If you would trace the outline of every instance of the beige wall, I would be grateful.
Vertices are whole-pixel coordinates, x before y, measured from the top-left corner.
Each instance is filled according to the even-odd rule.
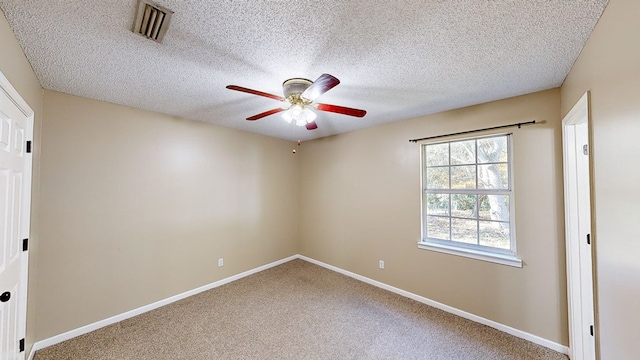
[[[563,212],[561,131],[560,126],[560,94],[558,89],[543,92],[390,124],[304,143],[301,149],[300,178],[301,193],[300,248],[302,254],[333,265],[564,345],[568,344]],[[420,238],[420,146],[407,141],[412,138],[443,134],[530,120],[547,120],[546,124],[513,129],[513,141],[517,242],[518,254],[524,262],[523,269],[418,249],[417,244]],[[385,260],[386,269],[378,269],[378,259]]]
[[[41,86],[37,78],[12,32],[3,13],[0,10],[0,71],[11,83],[35,112],[34,121],[34,135],[32,187],[31,222],[30,239],[29,262],[28,306],[27,321],[26,351],[29,352],[35,340],[35,318],[37,266],[37,260],[39,233],[38,223],[39,205],[39,184],[40,142],[42,118],[42,111],[43,95]]]
[[[638,339],[638,325],[640,321],[640,234],[640,210],[636,203],[640,203],[640,193],[637,188],[640,183],[640,84],[640,2],[636,0],[610,0],[609,4],[562,87],[562,113],[566,114],[585,91],[591,90],[591,113],[593,181],[592,186],[594,207],[594,241],[596,252],[596,274],[600,347],[601,359],[640,359],[640,343]]]
[[[297,156],[292,154],[290,142],[45,90],[44,109],[47,115],[43,126],[41,184],[41,232],[37,308],[37,339],[41,340],[133,309],[297,253]],[[224,268],[217,267],[217,258],[225,258]]]

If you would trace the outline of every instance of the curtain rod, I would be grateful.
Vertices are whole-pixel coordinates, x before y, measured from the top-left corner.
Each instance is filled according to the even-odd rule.
[[[506,128],[511,127],[516,127],[521,128],[521,126],[539,124],[545,122],[537,122],[534,120],[529,122],[517,123],[487,128],[466,131],[454,133],[439,135],[421,138],[415,139],[410,139],[409,141],[414,143],[419,141],[439,138],[457,135],[461,135],[466,134],[491,130]]]

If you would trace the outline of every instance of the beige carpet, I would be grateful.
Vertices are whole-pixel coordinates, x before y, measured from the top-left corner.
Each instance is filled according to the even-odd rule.
[[[390,359],[568,359],[564,355],[532,343],[372,286],[301,260],[295,260],[276,267],[42,350],[36,353],[35,360],[60,359],[155,359]]]

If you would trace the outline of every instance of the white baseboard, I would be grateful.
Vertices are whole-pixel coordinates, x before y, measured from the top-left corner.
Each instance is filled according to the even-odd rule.
[[[27,360],[32,360],[36,351],[104,327],[144,313],[197,294],[279,265],[295,259],[301,259],[383,289],[473,321],[499,330],[567,355],[569,351],[568,347],[540,337],[493,321],[458,309],[406,291],[383,283],[301,255],[294,255],[203,286],[123,313],[37,342],[33,346]]]
[[[293,260],[299,258],[299,255],[295,255],[264,265],[221,280],[170,297],[114,316],[81,327],[34,343],[30,352],[28,360],[32,360],[36,351],[59,343],[87,333],[124,320],[144,313],[183,299],[234,281]]]
[[[353,278],[372,285],[425,304],[470,320],[496,329],[537,344],[567,355],[570,353],[568,347],[540,337],[508,326],[455,308],[435,301],[377,281],[339,268],[299,254],[298,258]]]

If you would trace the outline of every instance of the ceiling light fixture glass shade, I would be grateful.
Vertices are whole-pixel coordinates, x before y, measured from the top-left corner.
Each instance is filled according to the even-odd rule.
[[[308,107],[296,104],[283,113],[282,116],[288,123],[295,122],[296,125],[300,126],[304,126],[309,123],[313,122],[316,119],[317,115],[310,109]]]

